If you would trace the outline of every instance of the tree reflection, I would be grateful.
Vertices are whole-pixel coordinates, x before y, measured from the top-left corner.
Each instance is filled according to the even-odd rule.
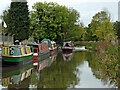
[[[118,86],[119,88],[118,75],[118,60],[117,47],[113,47],[109,46],[109,48],[107,47],[108,48],[104,53],[100,52],[99,53],[97,52],[87,52],[87,60],[89,61],[89,65],[91,68],[93,73],[96,78],[101,79],[101,81],[105,84],[103,85],[109,84],[109,85],[114,87]]]
[[[74,75],[74,71],[76,71],[76,66],[80,64],[85,57],[85,55],[83,55],[86,53],[81,53],[82,54],[80,58],[80,54],[80,53],[75,53],[74,54],[72,60],[68,62],[64,61],[62,56],[60,52],[57,57],[58,60],[54,61],[51,66],[51,67],[43,69],[45,70],[40,71],[40,79],[37,86],[39,87],[37,88],[44,88],[42,87],[51,88],[66,88],[70,87],[71,84],[73,88],[77,83],[77,79],[75,73]]]

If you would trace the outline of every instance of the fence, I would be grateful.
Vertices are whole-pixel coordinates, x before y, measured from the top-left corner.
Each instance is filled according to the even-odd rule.
[[[22,45],[33,44],[34,43],[34,39],[32,38],[27,39],[29,40],[25,40],[21,42]]]
[[[0,35],[0,46],[1,44],[6,45],[12,45],[13,43],[13,36],[8,36],[10,35],[4,36],[6,35]]]
[[[6,35],[8,36],[2,35],[0,33],[0,47],[3,43],[3,45],[13,45],[14,43],[14,41],[13,36]],[[22,45],[33,44],[34,43],[34,39],[32,38],[27,39],[29,40],[25,40],[21,42]]]

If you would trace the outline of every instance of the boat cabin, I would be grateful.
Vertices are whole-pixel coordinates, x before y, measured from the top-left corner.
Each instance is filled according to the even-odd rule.
[[[32,53],[30,47],[28,46],[22,47],[24,46],[19,46],[13,45],[15,46],[3,46],[2,49],[2,56],[24,56],[24,55]]]
[[[45,39],[40,42],[48,43],[49,49],[50,51],[54,51],[57,50],[56,43],[55,41],[52,41],[48,39]]]
[[[33,46],[34,53],[43,53],[41,52],[45,51],[49,49],[49,47],[47,43],[42,43],[40,44],[30,44],[27,46]]]

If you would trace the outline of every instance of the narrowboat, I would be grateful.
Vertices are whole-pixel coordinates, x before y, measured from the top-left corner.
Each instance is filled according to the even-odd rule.
[[[32,47],[31,46],[33,47],[34,56],[33,54],[33,59],[41,59],[47,56],[44,55],[47,55],[48,56],[50,51],[49,50],[48,44],[46,43],[42,43],[38,44],[29,44],[28,46]]]
[[[22,63],[22,65],[26,64],[30,62],[32,62],[33,56],[33,52],[31,52],[31,50],[29,46],[15,45],[10,45],[8,46],[2,46],[2,63],[3,67],[5,65],[21,65]]]
[[[48,39],[44,39],[40,42],[44,42],[48,43],[50,52],[58,50],[57,49],[56,42],[54,41],[52,41]]]
[[[64,42],[63,44],[62,51],[65,52],[72,52],[74,48],[72,41],[68,41],[70,42]]]

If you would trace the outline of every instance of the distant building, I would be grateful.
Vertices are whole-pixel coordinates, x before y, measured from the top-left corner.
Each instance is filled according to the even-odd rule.
[[[120,0],[118,3],[118,20],[120,23]]]

